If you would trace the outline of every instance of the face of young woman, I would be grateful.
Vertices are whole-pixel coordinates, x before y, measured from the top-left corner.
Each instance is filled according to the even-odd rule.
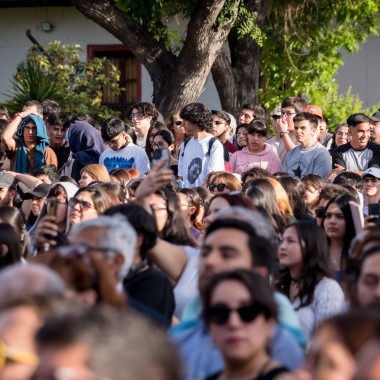
[[[282,240],[279,246],[278,251],[278,256],[280,264],[285,267],[290,269],[293,273],[299,273],[303,265],[303,259],[301,243],[298,236],[296,229],[293,227],[288,227],[285,231],[282,237]]]
[[[265,354],[266,348],[271,336],[274,324],[274,320],[266,320],[263,314],[259,314],[252,322],[243,322],[236,310],[241,307],[251,305],[253,300],[247,288],[237,280],[226,280],[217,285],[213,292],[210,302],[210,306],[221,306],[232,309],[226,323],[221,325],[211,322],[209,324],[209,328],[212,339],[220,349],[226,361],[232,361],[236,363],[236,361],[247,362],[247,360],[254,360],[260,355]]]
[[[173,131],[175,136],[180,136],[184,137],[185,133],[185,128],[183,124],[182,123],[182,119],[181,119],[179,114],[177,114],[173,116],[173,124],[172,122],[173,127]],[[181,124],[178,123],[181,122]]]
[[[331,239],[343,239],[345,235],[346,228],[346,224],[344,215],[342,211],[337,204],[331,203],[328,207],[326,211],[323,226],[325,232],[327,236]]]
[[[258,153],[262,152],[265,148],[265,145],[266,137],[259,133],[251,133],[253,134],[248,134],[247,139],[248,137],[248,144],[250,152],[254,153]]]
[[[311,204],[319,197],[320,189],[316,189],[313,187],[304,183],[303,186],[305,191],[303,197],[304,200],[307,205],[309,205]]]
[[[206,230],[207,228],[215,219],[215,214],[219,211],[223,209],[228,208],[230,207],[229,203],[224,198],[218,197],[211,201],[210,205],[208,209],[207,214],[204,219],[205,226]]]
[[[228,186],[226,183],[226,180],[222,178],[219,178],[211,182],[212,185],[216,185],[214,189],[211,191],[215,194],[220,194],[229,193],[232,191]],[[219,189],[217,185],[223,185],[225,186],[220,186]]]
[[[76,196],[75,199],[82,202],[87,202],[83,204],[78,203],[71,207],[70,212],[70,223],[75,224],[83,221],[90,220],[94,219],[98,217],[98,212],[96,209],[90,193],[85,191],[83,191]]]
[[[149,200],[150,205],[153,209],[156,220],[157,227],[159,231],[162,231],[164,228],[168,218],[167,205],[166,201],[160,196],[156,194],[152,194],[149,199]]]
[[[84,187],[89,185],[90,183],[94,181],[94,180],[88,172],[84,171],[83,170],[80,180],[78,182],[80,186],[80,187]]]
[[[244,147],[248,145],[248,132],[246,128],[242,127],[237,130],[236,137],[237,143],[239,147]]]

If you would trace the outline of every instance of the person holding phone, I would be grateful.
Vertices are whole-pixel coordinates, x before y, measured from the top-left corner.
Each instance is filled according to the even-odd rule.
[[[168,150],[169,154],[169,158],[168,167],[172,170],[174,175],[177,177],[178,171],[178,161],[172,154],[175,147],[174,142],[174,138],[173,134],[169,131],[165,130],[160,130],[154,135],[153,140],[152,146],[154,153],[158,150]],[[155,153],[153,157],[154,160]]]

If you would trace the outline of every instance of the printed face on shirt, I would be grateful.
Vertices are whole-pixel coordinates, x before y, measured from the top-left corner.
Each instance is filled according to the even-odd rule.
[[[370,125],[367,121],[363,123],[359,124],[354,127],[349,127],[349,134],[351,137],[351,145],[356,149],[363,149],[367,146],[370,136]]]
[[[303,144],[307,144],[314,140],[313,139],[316,129],[311,125],[309,120],[302,120],[295,123],[294,127],[296,140],[300,143]]]

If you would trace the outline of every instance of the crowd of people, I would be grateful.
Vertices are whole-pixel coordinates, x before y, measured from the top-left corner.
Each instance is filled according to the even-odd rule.
[[[192,103],[167,113],[166,121],[152,103],[136,103],[131,108],[128,122],[113,116],[99,124],[89,115],[67,115],[54,100],[29,101],[11,118],[6,108],[0,104],[0,359],[0,378],[7,380],[135,379],[176,380],[214,379],[223,380],[325,380],[378,379],[380,372],[380,110],[369,116],[358,112],[333,128],[318,105],[309,105],[300,97],[290,97],[268,114],[260,106],[245,103],[238,118],[222,110],[209,110],[204,104]]]

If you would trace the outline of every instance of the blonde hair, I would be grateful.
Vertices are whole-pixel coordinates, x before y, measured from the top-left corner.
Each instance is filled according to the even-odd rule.
[[[111,181],[110,176],[107,169],[104,165],[98,164],[90,164],[81,169],[80,173],[81,177],[83,172],[87,172],[90,176],[92,179],[97,180],[104,182],[109,182]]]
[[[227,173],[224,171],[213,171],[211,172],[206,175],[205,182],[203,186],[204,188],[208,189],[208,186],[210,182],[211,177],[216,176],[223,173]]]
[[[276,179],[268,177],[266,180],[271,183],[275,190],[276,195],[278,204],[279,207],[281,212],[293,215],[292,207],[291,206],[289,200],[289,198],[285,190],[280,183]]]

